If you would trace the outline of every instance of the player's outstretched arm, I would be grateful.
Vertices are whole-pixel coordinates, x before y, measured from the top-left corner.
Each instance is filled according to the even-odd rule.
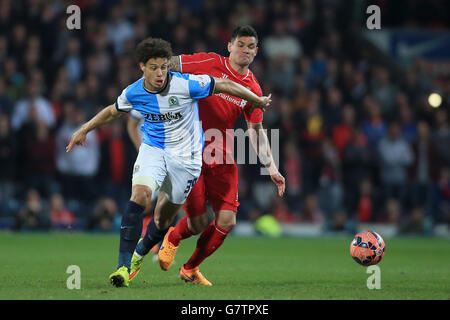
[[[86,135],[91,131],[119,117],[122,114],[115,109],[115,105],[110,105],[102,110],[98,113],[90,120],[81,126],[72,136],[70,142],[66,148],[66,152],[70,152],[75,145],[83,145],[86,139]]]
[[[239,98],[244,99],[250,102],[255,106],[265,111],[266,108],[270,106],[271,102],[272,102],[271,95],[267,96],[260,97],[248,89],[241,85],[228,79],[218,78],[214,77],[215,83],[214,93],[227,93],[234,96]]]
[[[278,194],[281,198],[285,191],[285,178],[280,174],[273,158],[268,138],[264,129],[261,123],[252,123],[248,121],[247,123],[249,131],[249,136],[251,143],[257,154],[259,158],[261,163],[266,167],[269,172],[271,178],[274,183],[278,189]]]

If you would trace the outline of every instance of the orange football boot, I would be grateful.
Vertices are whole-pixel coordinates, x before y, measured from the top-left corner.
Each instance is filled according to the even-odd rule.
[[[208,286],[212,286],[212,283],[205,278],[199,270],[199,266],[193,269],[185,269],[184,264],[180,270],[180,276],[183,281],[188,282],[195,284]]]
[[[171,266],[174,260],[176,252],[179,246],[175,246],[167,240],[171,232],[175,229],[174,227],[170,227],[166,234],[158,253],[158,258],[160,266],[162,270],[167,271]]]

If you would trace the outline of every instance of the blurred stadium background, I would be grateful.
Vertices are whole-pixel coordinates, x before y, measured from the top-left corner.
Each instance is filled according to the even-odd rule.
[[[137,154],[126,132],[126,117],[94,132],[86,145],[66,155],[65,146],[78,126],[117,98],[123,88],[141,76],[133,57],[134,46],[145,37],[161,37],[171,42],[175,54],[211,51],[227,56],[226,45],[233,28],[241,24],[251,24],[259,34],[259,52],[251,68],[261,85],[264,93],[273,93],[274,105],[264,116],[264,127],[280,130],[280,171],[286,178],[286,196],[280,199],[269,177],[260,175],[259,165],[240,165],[238,224],[233,232],[239,234],[266,233],[272,235],[320,235],[328,233],[351,233],[372,225],[383,236],[405,234],[449,236],[450,209],[450,42],[448,1],[443,0],[341,1],[337,0],[253,1],[203,0],[116,0],[45,1],[41,0],[1,0],[0,5],[0,228],[4,230],[82,230],[115,232],[119,226],[121,214],[130,194],[131,170]],[[81,8],[81,30],[68,30],[66,8],[73,3]],[[381,8],[381,30],[368,30],[366,8],[374,3]],[[235,127],[246,128],[242,117]]]

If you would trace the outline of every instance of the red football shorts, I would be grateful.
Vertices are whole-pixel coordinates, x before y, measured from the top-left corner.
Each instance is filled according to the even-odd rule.
[[[183,205],[187,216],[190,218],[196,217],[206,212],[206,201],[208,200],[215,212],[222,210],[230,210],[236,212],[239,205],[238,198],[238,177],[237,166],[234,164],[224,164],[211,167],[203,164],[201,175],[192,189],[187,199]]]

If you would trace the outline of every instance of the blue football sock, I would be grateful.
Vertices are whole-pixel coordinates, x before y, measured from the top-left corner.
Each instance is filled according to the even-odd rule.
[[[146,255],[154,245],[160,242],[164,237],[168,229],[168,228],[162,231],[161,231],[157,228],[153,218],[152,218],[147,227],[146,233],[142,241],[137,245],[136,250],[137,253],[142,256]]]
[[[118,262],[118,268],[125,266],[130,270],[131,261],[132,255],[136,247],[136,245],[142,232],[143,216],[142,214],[145,208],[142,206],[132,201],[129,201],[125,212],[122,217],[121,227],[120,234],[120,242]]]

